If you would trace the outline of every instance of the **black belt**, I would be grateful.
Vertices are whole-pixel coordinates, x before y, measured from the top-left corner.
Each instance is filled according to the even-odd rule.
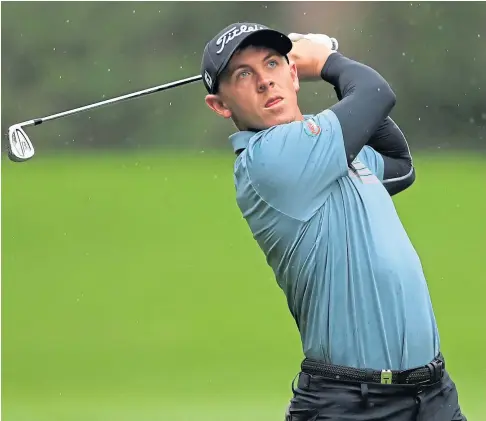
[[[349,381],[369,383],[407,385],[430,384],[436,383],[443,377],[445,369],[445,363],[441,354],[430,363],[424,366],[412,369],[400,371],[396,370],[386,370],[360,369],[343,366],[327,364],[320,361],[305,358],[301,365],[302,372],[334,380]]]

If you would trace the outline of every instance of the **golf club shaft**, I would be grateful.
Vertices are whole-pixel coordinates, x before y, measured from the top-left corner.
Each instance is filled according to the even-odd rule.
[[[201,80],[202,76],[199,75],[157,86],[140,91],[120,96],[74,109],[51,115],[46,117],[29,120],[16,125],[23,127],[42,124],[41,123],[85,111],[129,99],[140,97],[175,87],[180,86]]]

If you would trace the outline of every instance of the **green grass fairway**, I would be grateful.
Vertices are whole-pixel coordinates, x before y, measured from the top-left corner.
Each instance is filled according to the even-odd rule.
[[[298,334],[286,306],[286,302],[235,204],[231,154],[170,154],[48,158],[40,154],[31,161],[20,165],[2,160],[2,419],[6,421],[210,421],[281,421],[302,356]],[[416,157],[417,183],[395,199],[397,208],[421,258],[429,283],[449,371],[458,385],[462,406],[470,421],[486,420],[484,369],[479,368],[485,354],[485,256],[486,174],[485,157],[438,155]]]

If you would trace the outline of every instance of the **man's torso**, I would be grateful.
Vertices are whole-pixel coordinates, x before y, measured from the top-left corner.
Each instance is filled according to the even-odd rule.
[[[363,149],[348,172],[335,180],[326,189],[326,198],[307,219],[291,215],[259,191],[259,182],[251,179],[251,145],[240,155],[235,164],[235,182],[238,205],[242,212],[287,298],[289,308],[298,326],[302,340],[304,353],[307,357],[347,366],[383,369],[405,369],[429,363],[439,351],[439,337],[426,283],[420,261],[399,219],[390,196],[369,166],[379,171],[374,152],[368,146]],[[289,200],[301,201],[306,199],[296,191]],[[271,192],[272,177],[266,183]]]

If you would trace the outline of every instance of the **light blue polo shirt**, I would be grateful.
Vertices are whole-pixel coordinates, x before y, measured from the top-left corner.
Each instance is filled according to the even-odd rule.
[[[237,203],[287,299],[288,305],[300,332],[305,356],[334,364],[373,369],[408,369],[429,363],[439,353],[439,336],[427,285],[420,260],[398,216],[391,198],[383,186],[383,157],[366,145],[353,162],[354,171],[348,168],[340,123],[333,111],[327,110],[304,120],[276,126],[260,132],[238,132],[230,137],[234,150],[244,149],[234,164],[234,177]]]

